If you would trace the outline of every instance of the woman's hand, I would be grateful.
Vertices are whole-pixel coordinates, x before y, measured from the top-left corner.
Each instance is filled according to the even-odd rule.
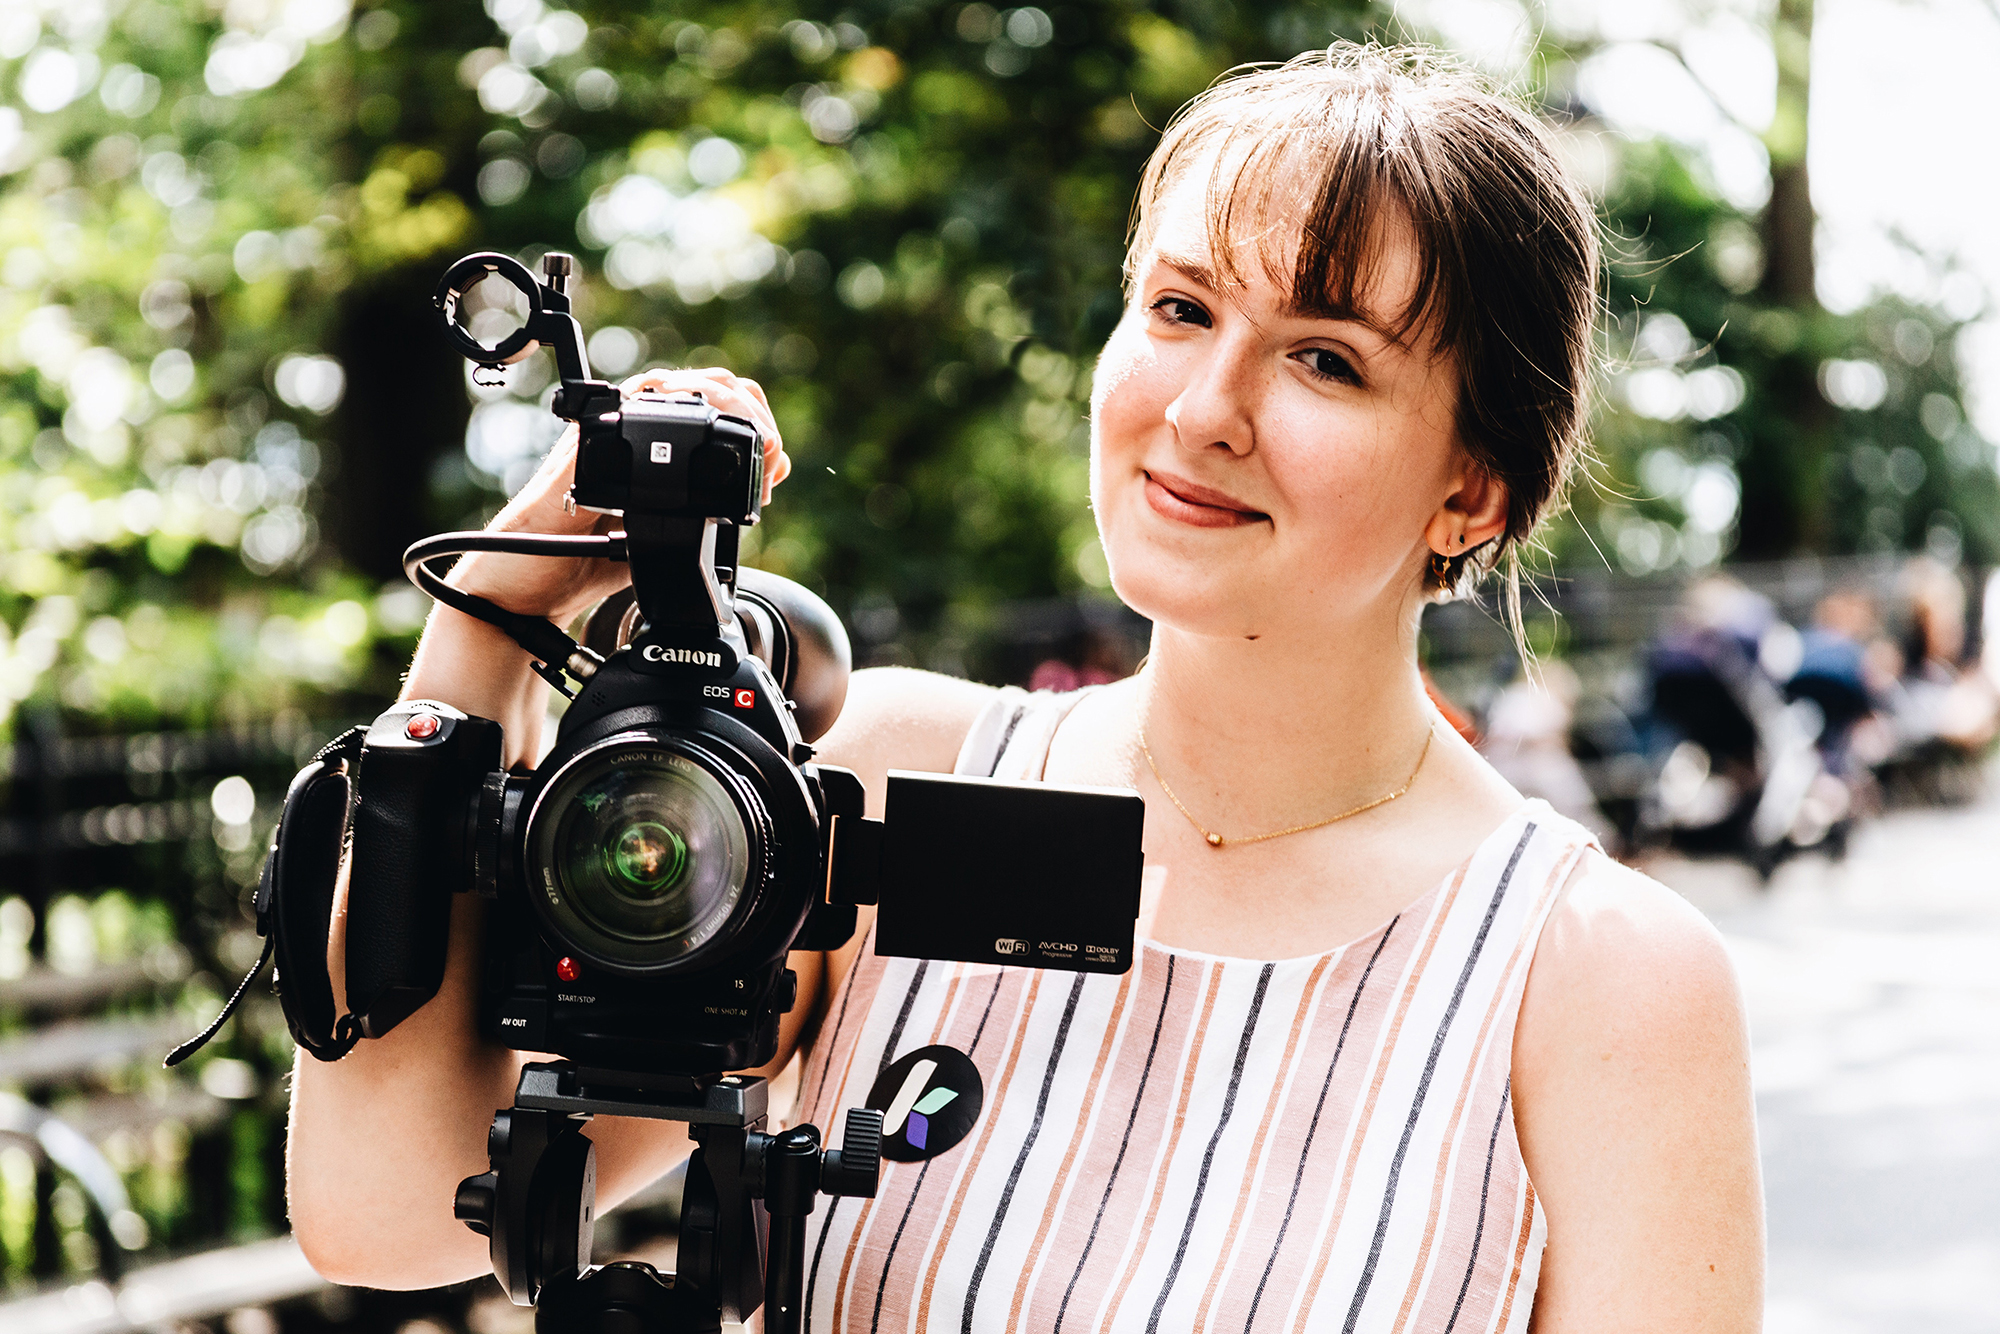
[[[630,582],[626,564],[605,559],[579,560],[475,552],[462,557],[447,578],[452,585],[484,597],[514,611],[545,616],[561,626]],[[766,396],[759,383],[719,368],[685,370],[653,369],[626,379],[619,388],[627,398],[642,392],[697,393],[719,411],[752,421],[764,439],[764,503],[769,503],[774,487],[789,474],[791,465]],[[488,526],[488,531],[563,534],[609,533],[623,527],[620,518],[585,511],[565,512],[564,501],[573,481],[578,440],[575,426],[567,428],[538,470]]]

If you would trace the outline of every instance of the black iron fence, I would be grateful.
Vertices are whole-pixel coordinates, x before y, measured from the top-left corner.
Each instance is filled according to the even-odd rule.
[[[87,736],[67,735],[53,712],[18,717],[12,745],[0,751],[0,1286],[8,1293],[43,1292],[77,1329],[117,1318],[122,1282],[149,1274],[143,1308],[187,1315],[160,1265],[223,1245],[269,1239],[284,1232],[282,1177],[284,1087],[291,1047],[273,999],[262,993],[212,1049],[177,1071],[163,1070],[161,1056],[199,1027],[258,949],[249,899],[272,817],[291,774],[331,730],[299,717],[214,731]],[[30,1313],[10,1307],[0,1322],[17,1329]],[[245,1277],[260,1268],[246,1252]]]

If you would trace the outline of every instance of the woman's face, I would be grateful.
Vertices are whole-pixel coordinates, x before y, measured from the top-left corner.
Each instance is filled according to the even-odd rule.
[[[1400,226],[1377,249],[1376,268],[1360,286],[1366,307],[1347,319],[1327,319],[1294,307],[1249,243],[1235,259],[1241,280],[1225,282],[1209,246],[1202,196],[1207,172],[1197,166],[1159,202],[1153,242],[1138,267],[1132,296],[1093,376],[1092,499],[1114,586],[1125,602],[1150,618],[1193,633],[1254,638],[1290,628],[1319,633],[1406,611],[1421,595],[1429,529],[1449,548],[1466,525],[1442,510],[1467,482],[1469,468],[1455,437],[1456,370],[1417,333],[1400,345],[1393,332],[1416,284],[1414,244]],[[1279,272],[1292,271],[1295,239],[1277,254]],[[1467,548],[1493,534],[1475,529]]]

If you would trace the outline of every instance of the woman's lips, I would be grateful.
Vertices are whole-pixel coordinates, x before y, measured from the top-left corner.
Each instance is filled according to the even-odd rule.
[[[1267,521],[1268,515],[1242,506],[1227,495],[1171,475],[1145,471],[1145,497],[1154,511],[1166,518],[1194,526],[1216,528],[1240,526]]]

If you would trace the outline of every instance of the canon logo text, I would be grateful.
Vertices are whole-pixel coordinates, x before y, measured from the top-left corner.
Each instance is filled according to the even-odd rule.
[[[722,666],[720,653],[710,651],[692,650],[667,647],[655,644],[648,644],[641,651],[641,658],[648,662],[669,662],[718,667]]]

